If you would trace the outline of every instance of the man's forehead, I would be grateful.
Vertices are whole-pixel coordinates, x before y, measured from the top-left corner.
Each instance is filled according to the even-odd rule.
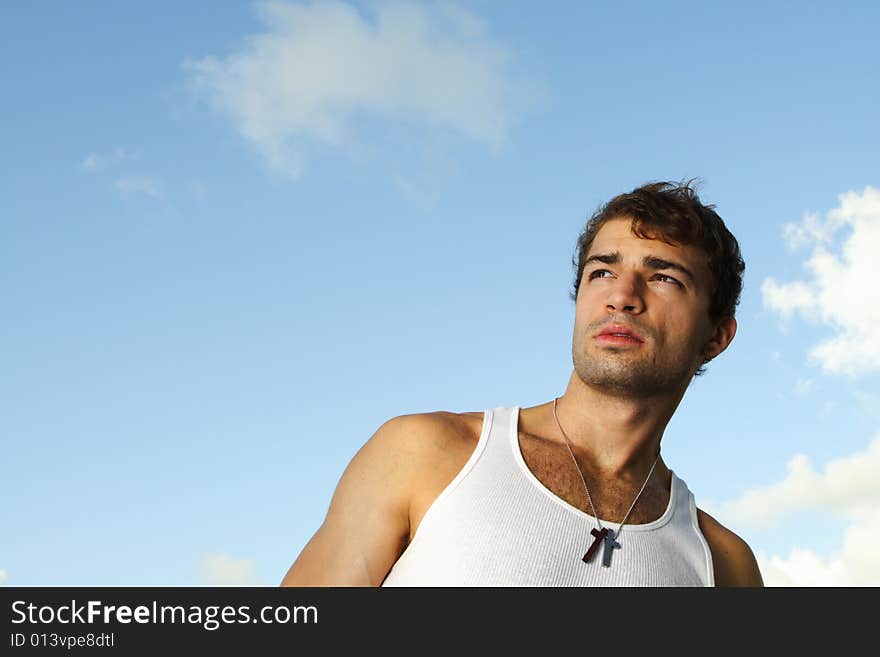
[[[624,218],[618,218],[609,220],[603,224],[597,232],[590,246],[587,256],[610,250],[615,251],[620,251],[622,256],[626,258],[626,245],[631,245],[641,251],[651,251],[659,253],[678,254],[695,262],[704,263],[707,259],[706,254],[698,246],[683,244],[672,244],[661,239],[643,238],[632,232],[632,220]]]

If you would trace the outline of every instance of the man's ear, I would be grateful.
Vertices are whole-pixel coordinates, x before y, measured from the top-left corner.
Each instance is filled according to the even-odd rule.
[[[725,350],[732,341],[736,333],[737,327],[737,323],[735,317],[724,317],[717,321],[714,332],[704,346],[703,352],[703,356],[706,362],[710,361]]]

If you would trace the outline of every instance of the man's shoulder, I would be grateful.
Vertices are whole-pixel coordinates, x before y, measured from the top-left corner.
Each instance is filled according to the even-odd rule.
[[[456,453],[463,449],[473,449],[480,436],[483,419],[483,412],[454,412],[440,410],[397,415],[384,422],[374,436],[374,440],[383,444],[386,449],[399,450],[414,453],[429,453],[432,457],[439,453]]]
[[[697,508],[697,516],[699,527],[709,546],[712,555],[716,586],[763,586],[763,582],[755,556],[746,541],[701,509]]]

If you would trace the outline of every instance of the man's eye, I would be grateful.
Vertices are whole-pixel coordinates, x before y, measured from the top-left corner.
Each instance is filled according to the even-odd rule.
[[[666,280],[680,287],[682,286],[681,283],[674,278],[673,277],[661,274],[657,274],[655,275]]]
[[[589,278],[591,280],[594,278],[596,278],[598,274],[605,273],[611,273],[607,270],[599,269],[590,273]]]

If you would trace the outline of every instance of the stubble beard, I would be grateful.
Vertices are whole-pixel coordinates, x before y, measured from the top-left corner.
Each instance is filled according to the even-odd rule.
[[[613,396],[626,397],[653,397],[679,391],[689,383],[693,373],[689,363],[684,358],[669,363],[658,361],[656,354],[646,355],[637,352],[647,346],[633,348],[597,347],[593,345],[575,345],[573,349],[573,361],[575,372],[585,385]]]

